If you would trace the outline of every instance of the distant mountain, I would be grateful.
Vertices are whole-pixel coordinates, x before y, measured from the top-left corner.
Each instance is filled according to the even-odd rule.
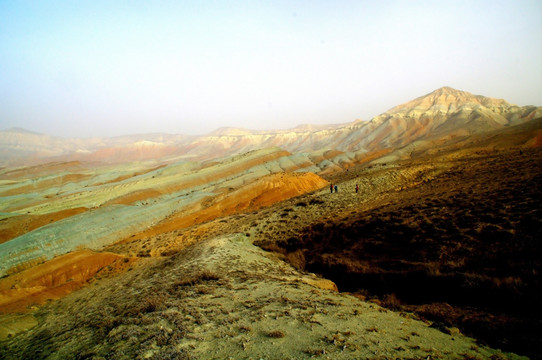
[[[337,150],[342,154],[347,153],[351,160],[367,153],[400,148],[422,140],[471,135],[516,125],[542,116],[542,107],[513,105],[501,99],[495,99],[447,87],[443,87],[428,94],[394,107],[368,121],[357,120],[353,123],[330,125],[301,125],[293,129],[257,131],[227,127],[202,136],[194,136],[159,134],[134,135],[111,138],[77,139],[67,139],[34,133],[22,129],[0,130],[0,163],[11,165],[29,161],[36,162],[60,158],[72,160],[115,162],[142,160],[187,158],[204,160],[226,156],[262,148],[279,147],[291,152],[312,152],[326,150]]]
[[[533,106],[520,107],[510,104],[504,100],[490,98],[453,89],[449,87],[443,87],[431,93],[395,107],[384,113],[374,118],[371,122],[375,128],[363,146],[396,147],[406,145],[411,142],[425,137],[455,134],[465,135],[493,130],[521,123],[542,115],[542,108]]]
[[[71,140],[67,141],[63,139],[33,132],[19,128],[13,128],[5,131],[0,131],[0,161],[25,159],[34,158],[41,158],[70,153],[77,150],[77,146],[76,141]]]
[[[278,130],[279,129],[265,130],[251,130],[239,128],[227,127],[223,127],[216,130],[206,135],[207,136],[235,136],[258,135],[262,135],[294,133],[301,133],[314,132],[324,130],[328,130],[340,128],[351,124],[349,123],[342,124],[327,124],[323,125],[305,124],[299,125],[294,128]]]
[[[194,139],[194,136],[164,134],[160,133],[150,134],[130,135],[107,138],[61,138],[33,132],[17,128],[0,131],[0,164],[15,166],[19,164],[35,164],[47,161],[68,160],[119,162],[156,159],[182,151],[179,146]]]
[[[6,133],[23,133],[36,135],[40,135],[39,133],[28,130],[23,128],[18,127],[15,127],[5,130]]]
[[[246,130],[217,132],[198,138],[186,147],[186,152],[198,156],[220,153],[232,153],[251,150],[256,148],[277,146],[291,152],[309,152],[325,149],[332,149],[344,152],[372,152],[384,149],[395,149],[426,138],[465,135],[488,131],[515,125],[542,116],[542,107],[529,106],[521,107],[510,104],[504,100],[494,99],[457,90],[446,86],[421,97],[395,107],[369,121],[356,121],[352,123],[316,129],[306,126],[283,131],[253,132]]]
[[[107,147],[88,154],[83,158],[88,161],[104,161],[117,163],[158,159],[173,155],[178,155],[180,151],[178,147],[173,145],[167,145],[164,143],[145,140],[118,147]]]

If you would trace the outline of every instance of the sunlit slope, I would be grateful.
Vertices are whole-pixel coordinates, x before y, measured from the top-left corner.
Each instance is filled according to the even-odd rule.
[[[58,299],[82,287],[100,271],[118,272],[129,266],[133,260],[116,254],[105,252],[94,252],[87,250],[82,250],[59,256],[49,261],[0,280],[0,313],[26,312],[29,306],[42,304],[51,299]],[[2,336],[0,325],[0,339]]]
[[[306,156],[293,155],[278,148],[270,148],[256,151],[210,163],[182,162],[147,170],[131,165],[103,168],[94,173],[89,169],[79,169],[78,175],[70,174],[40,176],[29,179],[11,179],[0,188],[0,205],[6,236],[10,234],[19,235],[12,239],[6,238],[0,246],[0,274],[21,270],[63,253],[82,247],[98,250],[109,244],[145,230],[154,228],[166,221],[168,229],[206,220],[252,207],[265,206],[277,201],[325,186],[326,182],[315,174],[291,174],[319,168]],[[10,230],[10,224],[15,227],[27,223],[28,232]],[[171,218],[184,220],[177,223],[166,220]],[[248,200],[255,196],[259,201]],[[277,173],[288,174],[273,177]],[[49,219],[49,223],[44,224],[44,219]]]

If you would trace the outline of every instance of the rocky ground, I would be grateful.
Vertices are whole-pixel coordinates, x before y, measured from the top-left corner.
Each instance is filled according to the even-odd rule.
[[[121,276],[97,280],[92,285],[34,312],[38,325],[1,345],[0,352],[5,359],[147,359],[298,359],[311,358],[334,359],[385,359],[392,358],[415,359],[463,359],[501,359],[518,357],[482,346],[452,328],[448,334],[406,312],[396,313],[350,295],[337,292],[333,283],[299,271],[253,245],[244,233],[200,241],[171,256],[145,259],[137,267]]]
[[[107,247],[104,251],[125,257],[128,270],[118,276],[113,269],[98,271],[87,287],[29,313],[9,316],[13,336],[1,343],[0,357],[11,359],[30,358],[150,358],[154,359],[187,358],[263,358],[267,359],[304,358],[442,358],[514,358],[518,355],[493,350],[485,345],[537,359],[542,334],[540,309],[541,212],[538,203],[542,188],[541,149],[490,149],[483,147],[424,154],[405,161],[359,165],[325,178],[338,186],[338,193],[330,193],[329,187],[260,209],[252,209],[161,233],[142,233]],[[333,283],[310,274],[314,272],[334,281],[340,292],[335,292]]]

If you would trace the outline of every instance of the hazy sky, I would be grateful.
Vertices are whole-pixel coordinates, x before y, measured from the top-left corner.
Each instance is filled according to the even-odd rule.
[[[222,126],[256,129],[290,128],[305,123],[317,124],[350,122],[359,119],[368,120],[392,107],[445,86],[493,97],[503,98],[519,105],[542,105],[542,1],[460,1],[146,1],[72,1],[33,0],[29,1],[0,1],[0,130],[17,127],[58,136],[91,137],[153,132],[204,134]]]

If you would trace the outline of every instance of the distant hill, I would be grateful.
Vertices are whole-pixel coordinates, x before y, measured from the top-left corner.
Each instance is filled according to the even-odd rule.
[[[193,136],[162,134],[145,134],[110,138],[68,139],[39,134],[16,128],[0,132],[0,164],[13,165],[24,163],[36,163],[60,159],[69,160],[116,162],[143,160],[167,160],[187,158],[204,160],[232,155],[261,148],[278,147],[291,152],[311,152],[328,149],[357,154],[364,154],[385,150],[393,150],[423,140],[471,135],[517,125],[542,116],[542,107],[513,105],[504,100],[477,95],[447,87],[443,87],[428,94],[394,107],[368,121],[357,120],[347,124],[325,125],[301,125],[293,129],[257,131],[226,127],[202,136]]]

